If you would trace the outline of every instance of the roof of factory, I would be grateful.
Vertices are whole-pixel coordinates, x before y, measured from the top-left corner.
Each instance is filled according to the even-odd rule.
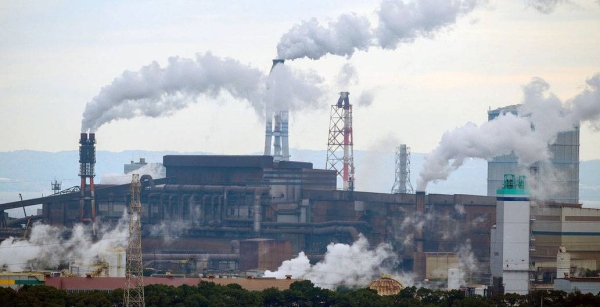
[[[271,168],[275,167],[282,168],[304,168],[313,169],[313,164],[308,162],[286,161],[273,162],[273,156],[245,155],[165,155],[163,158],[163,165],[166,167],[216,167],[239,168]]]
[[[186,278],[173,277],[171,278],[156,277],[143,277],[144,285],[150,285],[159,284],[177,287],[183,285],[196,286],[202,281],[206,281],[213,282],[220,285],[238,284],[243,288],[250,291],[261,291],[268,288],[276,288],[280,290],[289,289],[290,285],[297,280],[289,279],[259,278]],[[123,288],[125,284],[125,277],[52,277],[46,276],[45,285],[51,286],[68,291],[85,291],[98,290],[111,291],[119,288]]]

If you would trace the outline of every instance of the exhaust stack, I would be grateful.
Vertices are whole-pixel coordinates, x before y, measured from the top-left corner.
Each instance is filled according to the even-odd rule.
[[[340,92],[340,96],[336,104],[331,106],[330,126],[328,140],[328,147],[326,169],[331,170],[335,170],[342,179],[343,185],[343,190],[350,191],[354,191],[354,182],[353,143],[352,112],[352,106],[349,102],[349,92]]]
[[[288,110],[271,112],[267,107],[266,119],[265,140],[264,155],[270,156],[273,148],[273,153],[274,161],[288,161],[290,156],[289,154],[288,119]],[[285,59],[274,59],[271,71],[279,64],[283,65]]]
[[[81,133],[79,144],[79,158],[80,168],[79,175],[81,179],[80,192],[80,221],[86,223],[91,223],[93,226],[93,233],[96,234],[95,219],[96,221],[96,211],[94,189],[94,183],[96,155],[95,150],[95,133]]]

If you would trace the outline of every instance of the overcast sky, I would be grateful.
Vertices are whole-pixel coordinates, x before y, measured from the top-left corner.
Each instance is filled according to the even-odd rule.
[[[325,79],[327,94],[319,105],[292,112],[290,122],[290,147],[303,149],[326,150],[330,105],[336,102],[338,91],[347,90],[354,105],[354,132],[355,150],[391,150],[399,143],[406,143],[415,152],[427,153],[436,147],[443,133],[470,122],[481,124],[486,121],[488,109],[520,103],[523,97],[523,86],[537,76],[550,83],[550,90],[564,101],[581,92],[587,79],[600,71],[600,0],[551,1],[491,0],[430,35],[401,43],[393,50],[374,46],[365,51],[358,50],[350,57],[327,55],[317,60],[299,59],[284,64],[298,70],[312,70]],[[196,54],[210,52],[219,58],[232,58],[267,74],[277,53],[278,41],[295,25],[313,18],[324,25],[346,13],[355,13],[376,25],[380,1],[331,0],[307,1],[0,1],[0,152],[24,149],[54,151],[77,149],[82,117],[86,104],[126,70],[135,71],[155,61],[161,66],[167,65],[168,57],[194,58]],[[110,122],[97,129],[98,149],[116,151],[134,149],[149,150],[202,151],[224,154],[247,154],[261,152],[264,145],[264,124],[248,102],[225,94],[217,97],[196,97],[191,105],[169,116],[156,118],[141,117]],[[585,123],[581,130],[581,160],[600,159],[600,133]],[[348,86],[337,86],[338,74],[343,66],[354,68],[355,74]],[[371,93],[373,98],[370,105],[358,105],[362,93]]]

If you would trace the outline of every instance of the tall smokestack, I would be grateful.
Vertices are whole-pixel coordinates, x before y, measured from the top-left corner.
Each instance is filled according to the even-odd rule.
[[[289,161],[290,156],[289,151],[289,134],[288,136],[289,128],[288,115],[288,111],[282,111],[281,113],[282,125],[281,129],[282,147],[282,160],[285,161]]]
[[[96,159],[95,150],[95,133],[81,133],[80,138],[79,156],[80,168],[79,175],[81,180],[80,191],[80,218],[81,222],[92,223],[94,235],[96,234],[96,229],[95,225],[96,213],[94,189],[94,181],[95,171],[94,171]]]
[[[272,150],[273,152],[274,161],[285,161],[289,160],[289,139],[288,135],[289,131],[288,114],[288,110],[273,110],[267,105],[265,137],[265,146],[264,155],[271,155]],[[273,63],[271,68],[271,72],[279,64],[283,65],[285,61],[284,59],[272,59]]]
[[[267,110],[266,119],[265,140],[264,155],[266,156],[270,156],[271,154],[271,149],[273,132],[272,124],[273,126],[272,119],[272,114],[270,114]]]
[[[352,106],[349,102],[349,92],[340,92],[340,96],[336,104],[331,106],[330,127],[329,131],[326,169],[331,170],[335,170],[342,179],[343,183],[343,190],[354,191],[354,178],[353,146],[352,111]]]
[[[281,142],[282,122],[281,117],[281,112],[276,112],[274,118],[274,125],[273,134],[274,138],[273,147],[273,155],[274,161],[281,161],[282,159]]]
[[[425,275],[425,258],[423,250],[423,223],[419,223],[415,230],[415,243],[416,249],[414,253],[414,264],[413,271],[419,278],[423,278]],[[425,211],[425,191],[416,191],[416,215],[418,218],[418,220],[423,220]]]
[[[341,92],[340,97],[338,101],[338,108],[343,104],[343,116],[344,122],[343,137],[344,161],[343,168],[344,190],[354,191],[354,174],[353,155],[352,148],[353,144],[352,123],[352,106],[349,102],[349,92]]]

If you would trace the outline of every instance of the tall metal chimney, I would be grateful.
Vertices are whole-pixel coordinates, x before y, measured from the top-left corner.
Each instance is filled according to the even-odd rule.
[[[282,111],[281,114],[281,128],[282,150],[282,160],[285,161],[289,161],[290,156],[289,151],[289,134],[288,136],[289,128],[288,115],[288,111]]]
[[[353,147],[352,109],[352,105],[349,102],[349,92],[340,92],[340,96],[336,104],[331,106],[330,127],[329,131],[326,169],[331,170],[336,170],[339,176],[343,179],[343,190],[354,191],[354,178]]]
[[[288,110],[278,110],[274,111],[267,107],[266,116],[265,142],[264,155],[269,155],[273,154],[274,161],[285,161],[289,160],[289,139],[288,132],[289,134]],[[272,59],[273,63],[271,69],[271,71],[279,64],[283,65],[285,59]]]
[[[79,144],[79,156],[80,168],[79,175],[81,179],[80,192],[80,221],[86,223],[91,223],[92,225],[94,236],[96,233],[96,211],[94,189],[95,164],[96,160],[95,149],[95,133],[81,133]]]

